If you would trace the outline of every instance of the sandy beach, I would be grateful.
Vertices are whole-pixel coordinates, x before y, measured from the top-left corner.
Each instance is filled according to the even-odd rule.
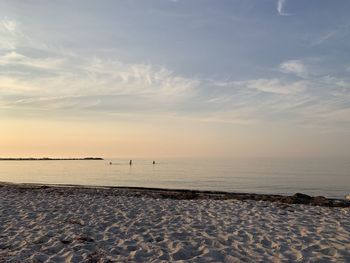
[[[21,187],[14,185],[0,185],[0,262],[182,262],[350,262],[350,207],[326,207],[298,204],[289,204],[277,202],[212,198],[169,198],[162,195],[149,195],[125,189],[112,189],[45,187]]]

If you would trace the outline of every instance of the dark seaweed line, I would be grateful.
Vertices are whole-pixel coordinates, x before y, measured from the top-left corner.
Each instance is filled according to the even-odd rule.
[[[337,207],[350,208],[350,201],[343,199],[338,199],[328,198],[321,196],[315,196],[315,197],[300,193],[292,195],[261,194],[251,193],[239,193],[215,191],[203,191],[197,190],[175,189],[158,188],[138,187],[103,186],[64,185],[36,184],[24,183],[20,184],[0,182],[0,188],[30,190],[56,191],[69,193],[73,194],[81,191],[92,194],[114,195],[131,196],[137,197],[141,196],[153,198],[186,200],[201,199],[225,200],[232,199],[244,201],[247,200],[275,202],[282,204],[301,204],[314,206]]]

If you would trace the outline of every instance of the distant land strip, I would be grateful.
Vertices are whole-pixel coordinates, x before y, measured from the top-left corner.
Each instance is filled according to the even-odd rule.
[[[30,158],[0,158],[0,161],[64,161],[81,160],[103,160],[103,158],[97,157],[76,158],[50,158],[46,157],[42,158],[34,158],[28,157]]]

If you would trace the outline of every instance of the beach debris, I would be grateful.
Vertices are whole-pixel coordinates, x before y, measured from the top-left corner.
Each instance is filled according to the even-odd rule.
[[[39,254],[35,254],[37,253],[33,254],[31,258],[32,262],[43,262],[47,261],[48,257],[46,254],[38,253]]]
[[[78,236],[75,238],[77,241],[82,243],[87,242],[94,242],[94,239],[90,237],[82,235],[83,236]]]
[[[86,262],[96,263],[103,262],[107,262],[107,263],[111,262],[115,262],[113,259],[113,261],[109,259],[106,259],[106,255],[98,249],[97,250],[87,256],[87,260],[89,260]]]
[[[68,223],[72,224],[76,224],[82,226],[84,226],[84,223],[80,220],[74,219],[72,218],[68,220]]]
[[[60,242],[66,245],[71,243],[73,241],[68,239],[67,239],[63,239],[59,241],[62,241]]]

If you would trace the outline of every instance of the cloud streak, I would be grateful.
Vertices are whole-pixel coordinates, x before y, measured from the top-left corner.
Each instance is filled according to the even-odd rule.
[[[302,81],[298,81],[290,83],[283,82],[279,79],[273,78],[275,79],[259,79],[253,80],[246,82],[247,87],[263,92],[284,95],[293,94],[301,91],[305,89],[306,87],[306,82]]]
[[[31,111],[42,110],[43,112],[69,110],[73,116],[83,110],[115,114],[144,114],[168,116],[196,121],[248,125],[259,122],[270,121],[283,121],[283,116],[288,114],[288,120],[300,123],[316,123],[323,125],[336,121],[345,122],[350,119],[346,116],[350,91],[349,80],[327,76],[315,75],[303,60],[286,60],[271,70],[275,73],[278,66],[278,73],[274,76],[258,78],[252,75],[243,80],[222,78],[215,79],[191,76],[187,76],[171,70],[165,66],[148,63],[128,63],[114,56],[102,57],[95,54],[82,55],[69,50],[64,52],[59,48],[50,48],[48,53],[48,45],[37,40],[38,45],[34,45],[30,37],[21,32],[18,22],[6,18],[0,24],[0,33],[11,45],[0,44],[0,109],[13,110],[22,110],[24,114]],[[281,1],[278,9],[282,14],[285,1]],[[327,104],[327,113],[322,109]]]
[[[339,29],[336,29],[321,36],[317,39],[313,41],[312,42],[310,46],[312,47],[315,46],[320,45],[327,41],[336,35],[339,31]]]
[[[289,60],[284,62],[279,65],[280,70],[285,73],[293,74],[299,77],[306,77],[308,73],[307,68],[303,62],[304,61],[298,60]]]
[[[0,57],[0,66],[6,66],[10,65],[17,66],[23,66],[35,68],[46,69],[55,69],[59,67],[59,66],[63,64],[64,60],[63,58],[31,58],[13,51],[1,56]]]
[[[1,20],[0,21],[0,49],[11,50],[15,49],[17,45],[18,31],[17,27],[17,23],[15,20],[11,20],[6,17]]]
[[[107,59],[94,56],[81,56],[71,52],[62,52],[61,49],[50,48],[44,43],[32,41],[31,37],[24,34],[19,27],[19,23],[6,17],[0,21],[0,34],[1,38],[0,51],[0,71],[9,73],[0,77],[0,95],[19,94],[23,97],[28,97],[27,104],[36,100],[40,102],[54,98],[67,99],[68,96],[83,96],[126,95],[151,98],[154,102],[164,100],[165,97],[169,97],[169,102],[188,96],[194,92],[199,83],[197,79],[184,77],[171,71],[165,67],[148,64],[125,63],[117,59]],[[21,50],[23,46],[28,50],[27,54]],[[30,52],[33,48],[40,52]],[[40,57],[32,55],[40,53]]]
[[[286,13],[284,12],[284,8],[286,4],[286,0],[277,0],[277,6],[276,6],[278,14],[281,16],[288,16],[292,14]]]
[[[198,84],[197,79],[191,79],[180,76],[163,67],[159,67],[143,64],[127,64],[117,60],[89,59],[74,58],[74,64],[72,59],[67,58],[57,59],[48,58],[42,59],[31,58],[27,56],[11,53],[0,58],[0,66],[4,67],[17,66],[15,73],[2,79],[0,86],[4,88],[2,92],[22,91],[29,90],[55,97],[55,93],[64,96],[69,94],[82,95],[131,95],[149,97],[156,99],[161,99],[166,96],[170,96],[171,100],[184,96],[188,96],[195,88]],[[23,66],[40,71],[30,76],[22,75],[23,69],[17,67]]]

